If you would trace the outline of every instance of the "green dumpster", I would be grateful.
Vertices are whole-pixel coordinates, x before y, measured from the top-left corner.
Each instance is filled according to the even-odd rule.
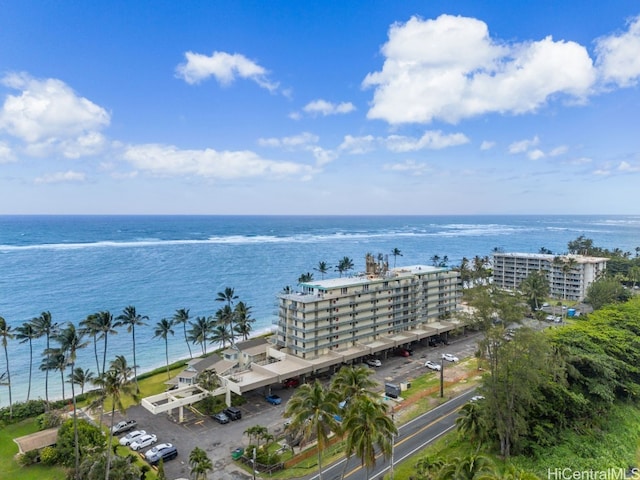
[[[233,460],[236,460],[243,456],[244,450],[244,449],[239,447],[239,448],[234,449],[231,454]]]

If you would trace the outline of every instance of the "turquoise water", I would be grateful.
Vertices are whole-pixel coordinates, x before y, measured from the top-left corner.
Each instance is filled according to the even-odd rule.
[[[495,246],[508,251],[536,252],[543,246],[558,254],[566,251],[567,242],[582,234],[593,239],[597,246],[634,251],[640,244],[640,216],[360,216],[356,217],[220,216],[0,216],[0,313],[14,328],[48,309],[56,322],[78,322],[95,312],[109,309],[116,317],[127,305],[134,305],[140,314],[150,316],[149,326],[137,330],[137,360],[141,371],[164,365],[164,341],[153,337],[153,325],[163,318],[171,318],[178,308],[189,308],[193,317],[212,315],[222,305],[214,299],[226,287],[232,287],[240,299],[252,307],[255,331],[269,331],[276,314],[276,295],[285,286],[295,287],[299,275],[309,271],[319,278],[314,268],[321,260],[335,266],[340,258],[348,256],[354,260],[356,272],[363,270],[366,252],[388,254],[398,247],[404,256],[396,258],[398,265],[430,264],[432,255],[448,256],[451,265],[458,264],[463,256],[489,255]],[[26,396],[29,357],[28,346],[14,340],[8,343],[14,400],[24,400]],[[44,397],[44,374],[38,370],[44,343],[43,339],[34,342],[34,376],[31,398]],[[109,339],[108,360],[121,353],[131,359],[131,337],[123,330]],[[168,349],[172,360],[189,355],[181,330],[177,329]],[[95,369],[93,349],[89,348],[79,353],[78,366]],[[60,396],[59,373],[50,374],[50,396]],[[9,403],[6,388],[0,388],[0,406]],[[5,371],[4,361],[0,356],[0,371]]]

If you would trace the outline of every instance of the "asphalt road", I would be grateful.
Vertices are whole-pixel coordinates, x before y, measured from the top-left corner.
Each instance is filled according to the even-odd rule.
[[[166,414],[153,415],[141,406],[132,407],[125,413],[127,418],[137,419],[138,428],[157,435],[159,443],[170,442],[178,448],[179,454],[176,459],[165,464],[165,471],[168,479],[189,478],[188,455],[196,446],[204,449],[215,466],[214,474],[210,477],[219,480],[246,480],[252,476],[240,468],[231,460],[231,453],[235,448],[246,446],[248,439],[244,432],[249,426],[260,425],[267,427],[270,433],[277,437],[284,430],[284,406],[295,390],[274,386],[271,390],[282,397],[282,404],[277,406],[270,405],[264,400],[262,391],[251,392],[245,395],[247,400],[241,407],[243,418],[225,425],[218,424],[208,416],[200,416],[185,410],[186,421],[182,425]],[[442,345],[437,347],[421,346],[414,347],[414,354],[409,358],[391,356],[381,357],[382,367],[374,369],[374,378],[382,385],[387,382],[398,383],[407,382],[427,372],[423,362],[430,360],[440,362],[442,353],[450,353],[462,358],[473,356],[477,348],[478,334],[470,334],[451,341],[449,345]],[[447,415],[441,422],[437,422],[425,430],[421,430],[435,421],[438,417],[454,410],[467,400],[465,394],[400,427],[400,435],[396,440],[396,462],[416,449],[421,449],[426,443],[453,426],[453,415]],[[347,467],[350,479],[373,478],[389,466],[380,460],[378,469],[369,476],[360,468],[357,459],[351,459]],[[117,412],[115,422],[122,420],[126,417]],[[321,378],[328,382],[331,378],[327,375]],[[111,418],[107,415],[103,421],[109,423]],[[327,479],[332,480],[334,476],[322,475]],[[341,475],[341,471],[332,475]],[[316,478],[313,474],[307,478]]]

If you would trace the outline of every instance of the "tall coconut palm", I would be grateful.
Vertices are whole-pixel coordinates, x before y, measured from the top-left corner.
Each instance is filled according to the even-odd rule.
[[[163,318],[156,325],[154,332],[154,338],[160,338],[164,339],[165,343],[165,349],[166,365],[168,378],[170,378],[169,362],[168,351],[168,335],[174,335],[173,325],[173,321]]]
[[[211,333],[208,339],[211,343],[220,344],[223,349],[226,347],[227,342],[232,343],[233,335],[229,327],[223,324],[216,324],[211,331]]]
[[[321,279],[324,279],[325,274],[328,273],[328,272],[331,267],[328,263],[324,261],[320,261],[317,266],[313,269],[321,274]]]
[[[135,385],[130,382],[130,378],[132,370],[127,364],[125,357],[120,355],[111,363],[110,369],[105,372],[98,378],[96,382],[100,388],[100,392],[101,400],[109,399],[112,405],[111,412],[111,422],[109,430],[109,438],[107,452],[107,464],[105,476],[105,480],[109,480],[109,476],[111,465],[111,461],[113,437],[113,426],[115,418],[115,412],[116,408],[124,414],[126,410],[122,401],[124,395],[130,394],[133,395],[135,391]]]
[[[108,311],[103,311],[95,314],[95,322],[99,332],[99,339],[104,340],[102,370],[104,372],[106,368],[106,363],[109,335],[114,335],[118,333],[116,329],[119,325],[117,321],[114,321],[113,315]]]
[[[351,409],[348,415],[344,417],[342,428],[346,433],[346,454],[347,458],[354,454],[361,460],[361,464],[368,472],[376,465],[376,448],[380,451],[385,459],[390,458],[393,446],[392,439],[397,434],[397,430],[392,419],[386,413],[386,404],[380,403],[369,397],[360,397],[356,402],[355,408]]]
[[[11,377],[9,364],[8,349],[7,351],[8,340],[12,339],[15,337],[11,332],[11,326],[9,326],[4,318],[0,316],[0,336],[2,340],[2,344],[4,351],[5,355],[6,367],[6,374],[9,396],[9,414],[10,420],[12,417],[12,396]]]
[[[46,346],[43,354],[46,356],[50,355],[50,339],[52,334],[54,334],[57,328],[57,324],[53,322],[51,313],[48,311],[44,311],[39,317],[35,317],[32,321],[36,334],[37,338],[45,337],[46,341]],[[45,407],[48,412],[49,406],[48,387],[49,369],[44,369],[45,373],[45,400],[46,404]]]
[[[394,269],[396,266],[396,260],[398,256],[403,256],[400,249],[396,248],[393,248],[392,252],[391,250],[391,255],[393,255],[394,259]]]
[[[482,441],[485,435],[485,430],[482,423],[482,417],[480,411],[480,403],[471,401],[464,405],[460,410],[460,414],[456,419],[457,432],[461,438],[468,439],[473,443],[477,442],[477,449],[479,450]]]
[[[214,334],[222,332],[222,326],[227,333],[224,338],[223,347],[224,349],[224,344],[228,339],[232,345],[234,344],[235,336],[233,329],[234,316],[234,312],[229,305],[225,305],[225,306],[217,310],[215,316],[215,326],[211,333]]]
[[[298,284],[305,283],[313,281],[313,274],[309,272],[308,272],[301,274],[298,279]]]
[[[236,304],[233,311],[234,325],[233,329],[243,340],[247,340],[252,330],[252,324],[256,321],[251,316],[251,307],[241,301]]]
[[[177,310],[172,319],[174,324],[183,326],[183,330],[185,341],[188,347],[189,351],[190,358],[193,358],[193,356],[189,342],[187,336],[186,326],[189,320],[189,314],[190,310],[183,308]]]
[[[32,380],[33,352],[32,339],[37,338],[37,334],[32,321],[29,321],[24,323],[16,328],[15,338],[22,344],[28,342],[29,346],[29,352],[30,356],[29,365],[29,371],[28,390],[26,400],[29,403]]]
[[[69,322],[66,327],[59,331],[54,338],[59,344],[59,352],[64,358],[65,363],[69,365],[73,373],[77,356],[77,351],[87,346],[88,342],[84,342],[82,330],[77,330],[74,324]],[[79,479],[79,460],[80,458],[77,423],[77,406],[75,392],[75,384],[72,380],[71,385],[72,391],[73,413],[74,438],[75,450],[75,461],[74,478]]]
[[[65,357],[58,348],[51,348],[44,351],[44,356],[41,363],[40,368],[43,371],[47,373],[50,371],[59,371],[61,378],[62,400],[66,399],[64,374],[66,367],[66,362]]]
[[[128,306],[123,309],[122,314],[118,316],[116,326],[126,326],[127,332],[132,334],[133,365],[134,379],[136,390],[137,393],[139,390],[137,379],[136,343],[136,339],[135,330],[136,326],[144,326],[146,325],[145,321],[149,319],[147,315],[143,316],[138,314],[134,306]]]
[[[100,325],[99,324],[97,314],[90,314],[86,318],[79,323],[85,335],[87,335],[91,337],[93,341],[94,351],[94,355],[96,363],[97,374],[100,375],[101,371],[100,365],[98,357],[98,351],[97,347],[98,339],[101,333]]]
[[[189,456],[189,465],[191,468],[191,477],[195,480],[207,480],[207,473],[213,471],[213,465],[211,459],[207,456],[206,452],[198,447],[196,447],[191,452]]]
[[[337,266],[336,269],[339,273],[341,278],[342,274],[354,268],[354,265],[353,260],[348,257],[345,256],[339,261]]]
[[[188,340],[195,344],[199,344],[202,350],[202,354],[206,356],[207,350],[207,343],[214,323],[205,317],[201,316],[195,318],[195,321],[188,323],[191,327],[188,332]]]
[[[334,418],[339,412],[338,404],[339,400],[335,392],[330,389],[326,390],[317,378],[313,384],[304,384],[299,387],[286,406],[284,416],[292,419],[290,427],[293,431],[301,431],[304,441],[308,441],[312,436],[316,436],[319,473],[319,480],[322,480],[322,451],[326,448],[331,432],[340,434],[340,425]]]
[[[235,292],[234,288],[227,287],[221,292],[217,293],[216,301],[226,302],[230,309],[233,305],[234,300],[239,299]]]
[[[348,407],[356,404],[358,399],[366,397],[373,398],[377,395],[373,390],[377,385],[377,382],[371,378],[374,371],[363,366],[351,367],[344,366],[340,369],[337,374],[332,377],[331,389],[337,393],[341,400],[346,401]]]
[[[96,377],[94,373],[89,369],[83,369],[80,367],[76,367],[68,376],[69,382],[79,386],[81,389],[81,395],[83,395],[85,387],[89,384],[93,382]]]
[[[549,283],[543,272],[534,269],[520,284],[519,288],[533,310],[538,310],[540,301],[549,295]]]

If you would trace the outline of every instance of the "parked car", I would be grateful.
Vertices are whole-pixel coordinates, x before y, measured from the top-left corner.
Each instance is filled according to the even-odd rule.
[[[125,420],[117,423],[111,429],[112,434],[117,435],[134,429],[137,425],[137,420]]]
[[[170,443],[163,443],[158,445],[148,450],[145,454],[145,460],[152,465],[157,465],[161,459],[165,462],[173,459],[177,457],[178,453],[177,448]]]
[[[265,396],[265,399],[267,402],[273,405],[280,405],[282,400],[281,399],[278,395],[273,394]]]
[[[440,371],[441,369],[441,365],[432,361],[429,360],[425,362],[425,367],[435,371]]]
[[[405,357],[409,357],[411,354],[412,353],[408,350],[404,348],[400,348],[395,351],[397,356]]]
[[[283,383],[283,387],[288,388],[294,388],[298,386],[299,386],[300,382],[298,378],[288,378],[290,379],[286,379]]]
[[[236,407],[231,406],[224,409],[222,413],[224,413],[232,421],[241,419],[242,418],[242,414],[240,409]]]
[[[373,367],[381,367],[382,365],[381,361],[378,359],[372,358],[368,358],[370,359],[366,359],[365,362],[368,366]]]
[[[222,413],[217,413],[211,416],[216,421],[221,424],[225,424],[229,423],[230,419],[229,418],[226,414],[221,412]]]
[[[146,434],[146,430],[138,430],[131,432],[119,440],[120,445],[124,446],[128,446],[134,441],[140,437]]]
[[[130,444],[130,448],[135,451],[137,451],[143,448],[149,447],[157,442],[157,436],[154,434],[146,434],[139,437],[134,441]]]
[[[450,362],[458,362],[459,360],[459,358],[451,354],[447,353],[446,353],[442,355],[442,357],[443,359]]]

